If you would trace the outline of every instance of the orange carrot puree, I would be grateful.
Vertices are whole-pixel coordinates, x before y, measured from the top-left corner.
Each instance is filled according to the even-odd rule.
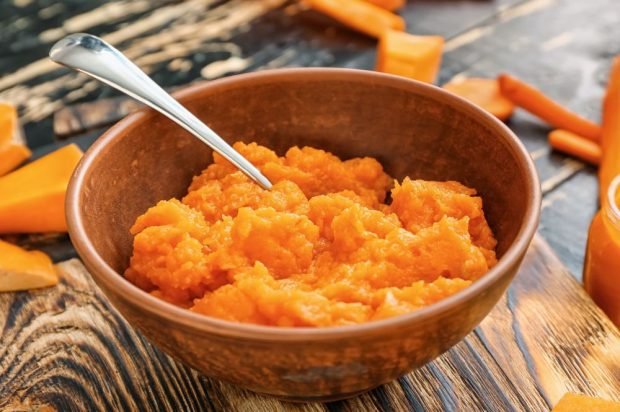
[[[455,182],[435,182],[405,179],[393,187],[390,206],[385,203],[387,192],[394,183],[374,158],[359,158],[343,161],[328,152],[308,147],[293,147],[282,157],[257,144],[236,143],[233,147],[258,167],[275,184],[271,191],[263,190],[218,155],[214,155],[214,162],[193,180],[185,197],[160,202],[137,219],[131,231],[134,236],[134,250],[126,276],[130,281],[158,297],[196,312],[232,321],[279,326],[328,326],[354,324],[403,314],[437,301],[468,286],[496,263],[495,249],[496,242],[484,216],[481,199],[474,190]]]

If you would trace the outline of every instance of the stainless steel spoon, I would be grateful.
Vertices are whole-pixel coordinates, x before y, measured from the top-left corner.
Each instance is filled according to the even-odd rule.
[[[266,189],[271,189],[272,184],[259,170],[189,111],[160,87],[149,77],[119,51],[98,37],[88,34],[79,33],[70,35],[58,41],[50,50],[49,57],[55,62],[86,74],[117,89],[156,110],[172,120],[209,146],[214,150],[232,163],[250,178]]]

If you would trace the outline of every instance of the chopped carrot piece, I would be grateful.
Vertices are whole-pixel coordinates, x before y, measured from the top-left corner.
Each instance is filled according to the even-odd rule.
[[[387,29],[400,30],[404,30],[405,26],[405,22],[403,18],[385,9],[364,0],[306,0],[310,7],[333,18],[338,21],[356,30],[376,38],[379,38]]]
[[[17,113],[15,109],[12,105],[4,103],[0,103],[0,176],[10,172],[30,157],[31,153],[24,141],[20,126],[19,128]]]
[[[366,0],[366,1],[385,9],[392,11],[402,7],[405,3],[405,0]]]
[[[383,72],[398,75],[430,83],[434,82],[440,67],[444,42],[444,38],[440,36],[420,36],[392,30],[388,30],[381,36],[378,47],[377,62],[376,70]]]
[[[567,393],[560,400],[553,409],[552,412],[582,412],[586,411],[593,412],[620,412],[620,403],[609,400],[602,399],[579,394]]]
[[[57,284],[59,280],[58,274],[49,257],[42,252],[36,251],[27,251],[19,247],[0,240],[0,292],[27,290],[51,286]]]
[[[464,98],[486,110],[501,120],[507,120],[512,114],[514,110],[514,104],[500,93],[499,85],[497,79],[471,78],[465,78],[458,80],[452,81],[442,86],[445,90]]]
[[[603,157],[601,167],[599,172],[600,192],[601,202],[606,196],[609,185],[613,178],[620,173],[620,56],[617,56],[613,62],[603,106],[603,129],[601,143],[603,151]]]
[[[26,233],[49,232],[62,232],[67,231],[65,215],[65,195],[70,178],[82,155],[82,151],[74,144],[70,144],[0,178],[0,233]]]
[[[6,103],[0,103],[0,144],[5,143],[11,140],[14,130],[17,126],[17,113],[15,107],[10,104]]]
[[[501,93],[516,105],[526,110],[544,120],[554,127],[570,131],[585,138],[595,141],[599,140],[601,133],[601,127],[593,122],[580,116],[553,100],[531,85],[513,76],[507,74],[503,74],[498,77]]]
[[[601,161],[602,153],[601,147],[597,143],[575,134],[569,131],[558,129],[549,133],[548,137],[551,147],[557,150],[578,158],[594,165],[598,165]]]

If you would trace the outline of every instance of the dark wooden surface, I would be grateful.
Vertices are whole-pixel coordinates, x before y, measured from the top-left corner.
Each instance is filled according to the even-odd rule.
[[[395,381],[353,399],[332,403],[295,405],[252,393],[227,384],[206,378],[177,363],[152,346],[123,320],[102,295],[77,259],[61,263],[62,283],[57,287],[35,292],[0,296],[0,328],[3,332],[0,348],[0,410],[30,410],[45,407],[61,411],[159,410],[270,411],[453,411],[548,411],[568,390],[620,401],[620,333],[596,306],[555,256],[545,241],[537,237],[529,251],[523,267],[505,296],[482,324],[463,341],[431,363]]]
[[[0,99],[17,103],[29,143],[37,157],[71,141],[85,148],[105,130],[105,120],[84,131],[79,127],[54,135],[54,114],[68,107],[119,96],[111,89],[54,65],[45,58],[53,42],[68,32],[85,31],[104,36],[134,59],[163,86],[171,88],[242,72],[290,66],[330,66],[372,69],[376,42],[344,28],[291,0],[132,0],[65,0],[0,0]],[[331,410],[388,409],[545,410],[567,389],[619,398],[620,363],[617,333],[595,309],[539,240],[529,262],[506,298],[478,330],[456,348],[427,367],[355,400],[327,406]],[[269,410],[294,408],[200,377],[168,359],[124,325],[74,262],[63,264],[67,274],[60,288],[32,293],[0,295],[0,409],[30,410],[39,405],[52,405],[60,409],[160,409]],[[570,107],[597,121],[610,58],[620,52],[620,4],[615,0],[419,0],[409,2],[403,11],[410,33],[445,35],[447,40],[440,84],[458,75],[492,76],[508,70],[535,84]],[[597,205],[596,170],[550,150],[546,143],[547,126],[519,110],[509,124],[526,145],[536,162],[545,193],[540,231],[575,278],[580,279],[587,228]],[[76,256],[66,235],[11,236],[9,240],[48,251],[58,262]],[[322,410],[324,406],[310,405],[299,409]]]
[[[332,66],[370,69],[374,66],[375,41],[348,30],[292,0],[197,0],[181,2],[168,0],[104,1],[0,0],[0,98],[18,104],[28,140],[36,155],[47,153],[62,144],[74,141],[86,148],[106,127],[95,128],[70,137],[56,137],[53,131],[54,112],[68,106],[118,96],[116,92],[91,80],[58,67],[46,59],[49,48],[63,34],[75,31],[86,31],[101,35],[126,52],[160,83],[169,88],[241,72],[291,66]],[[620,6],[616,0],[590,0],[586,2],[566,0],[410,0],[403,11],[410,33],[441,34],[448,37],[440,84],[458,75],[494,76],[501,71],[510,71],[536,84],[558,100],[594,119],[599,119],[601,97],[611,56],[620,52]],[[540,230],[576,278],[580,280],[587,228],[597,207],[595,169],[550,151],[546,143],[547,126],[519,111],[509,123],[534,156],[546,193]],[[33,247],[42,247],[58,261],[75,256],[67,237],[61,236],[57,241],[23,238],[17,240]]]

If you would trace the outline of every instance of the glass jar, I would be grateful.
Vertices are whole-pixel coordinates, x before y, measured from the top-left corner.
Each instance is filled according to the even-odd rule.
[[[618,205],[620,198],[618,191],[620,184],[620,174],[613,179],[609,187],[606,195],[603,199],[601,210],[597,213],[590,226],[584,268],[584,285],[586,290],[597,304],[617,326],[620,326],[620,209]]]

